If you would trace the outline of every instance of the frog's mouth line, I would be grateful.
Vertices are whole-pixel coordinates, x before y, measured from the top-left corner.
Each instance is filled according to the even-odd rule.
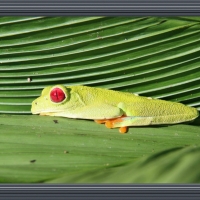
[[[48,110],[42,111],[41,109],[40,111],[31,111],[32,112],[32,114],[39,114],[39,115],[53,115],[53,114],[55,115],[56,114],[59,113],[59,111],[55,112],[54,111],[50,111],[50,110],[48,111]],[[62,112],[60,111],[60,112]]]
[[[33,111],[32,107],[31,110],[32,114],[47,115],[53,116],[51,115],[55,116],[54,115],[59,113],[63,113],[63,110],[57,110],[56,112],[53,110],[41,110]],[[72,106],[70,107],[66,108],[69,109],[76,107],[74,106]]]

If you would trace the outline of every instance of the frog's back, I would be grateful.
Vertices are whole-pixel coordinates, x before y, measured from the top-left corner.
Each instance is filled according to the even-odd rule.
[[[68,88],[70,88],[74,91],[82,95],[82,99],[83,98],[91,99],[92,101],[96,100],[103,102],[108,103],[112,105],[116,105],[121,102],[134,103],[132,102],[142,101],[148,99],[147,97],[143,97],[136,94],[125,92],[116,91],[103,88],[90,87],[86,86],[72,86]]]
[[[151,98],[147,97],[139,96],[136,94],[131,93],[105,89],[103,88],[98,88],[83,86],[72,86],[74,90],[80,91],[84,92],[82,94],[82,98],[87,98],[91,100],[91,102],[97,101],[101,103],[111,104],[109,105],[117,106],[121,103],[123,103],[125,112],[127,116],[138,116],[142,117],[157,116],[163,117],[164,116],[174,116],[171,118],[175,119],[178,115],[179,118],[178,121],[184,121],[184,118],[188,121],[192,120],[198,116],[198,112],[197,109],[180,103],[167,101],[158,99]]]

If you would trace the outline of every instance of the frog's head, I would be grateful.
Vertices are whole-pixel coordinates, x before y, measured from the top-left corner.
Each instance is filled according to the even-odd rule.
[[[70,93],[68,89],[65,86],[61,85],[57,85],[52,87],[51,86],[47,87],[42,90],[41,96],[36,99],[32,102],[32,105],[31,110],[32,114],[48,115],[52,115],[50,114],[61,112],[63,109],[63,105],[64,107],[69,100],[70,98]]]

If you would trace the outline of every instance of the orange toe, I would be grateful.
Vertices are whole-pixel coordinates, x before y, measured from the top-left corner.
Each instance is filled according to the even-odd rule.
[[[120,127],[119,130],[119,132],[123,134],[127,132],[128,128],[126,127]]]
[[[107,120],[105,124],[106,127],[109,128],[113,128],[113,124],[112,121],[108,120]]]

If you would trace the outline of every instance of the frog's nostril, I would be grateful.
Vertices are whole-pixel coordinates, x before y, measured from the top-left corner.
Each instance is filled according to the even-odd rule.
[[[37,105],[37,102],[35,102],[35,105]]]

